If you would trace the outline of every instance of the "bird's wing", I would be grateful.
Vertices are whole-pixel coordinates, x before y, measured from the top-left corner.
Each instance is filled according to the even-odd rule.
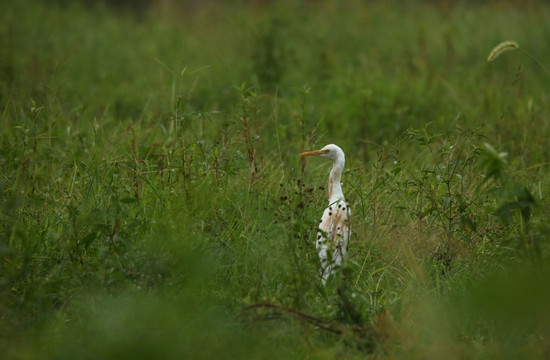
[[[317,249],[324,243],[331,249],[339,249],[340,255],[344,255],[347,250],[348,242],[351,234],[349,221],[350,217],[350,209],[344,198],[334,203],[328,205],[330,206],[325,209],[319,225],[319,233],[317,237]]]

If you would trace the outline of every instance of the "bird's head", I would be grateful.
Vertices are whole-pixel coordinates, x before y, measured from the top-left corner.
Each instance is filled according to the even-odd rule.
[[[310,156],[320,156],[331,160],[335,162],[338,161],[344,161],[345,157],[344,153],[341,148],[334,144],[330,144],[325,146],[321,149],[312,151],[304,152],[300,154],[301,157]]]

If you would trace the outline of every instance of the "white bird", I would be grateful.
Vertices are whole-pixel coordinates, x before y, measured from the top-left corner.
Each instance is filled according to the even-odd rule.
[[[319,224],[316,242],[316,248],[318,251],[321,264],[320,275],[324,286],[330,275],[334,273],[335,269],[341,266],[343,259],[346,254],[349,240],[351,236],[350,219],[350,211],[349,206],[344,197],[341,184],[341,177],[345,164],[345,155],[341,148],[333,144],[329,144],[319,150],[300,153],[300,157],[309,156],[320,156],[332,160],[333,166],[330,173],[328,186],[329,192],[329,204],[323,214]]]

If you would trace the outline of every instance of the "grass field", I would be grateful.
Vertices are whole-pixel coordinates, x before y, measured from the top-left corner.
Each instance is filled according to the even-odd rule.
[[[345,5],[336,1],[183,2],[160,0],[128,6],[65,1],[1,1],[0,26],[0,347],[5,359],[367,359],[546,359],[550,357],[550,153],[548,142],[550,135],[550,7],[543,2],[351,1]],[[317,149],[330,142],[340,145],[347,154],[342,187],[351,207],[353,235],[345,267],[323,287],[314,242],[317,221],[327,203],[328,161],[318,159],[299,160],[300,151]],[[520,46],[487,62],[491,49],[507,39]]]

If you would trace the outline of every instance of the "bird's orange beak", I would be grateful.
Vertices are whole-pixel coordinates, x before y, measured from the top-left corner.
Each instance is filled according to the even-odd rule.
[[[311,156],[319,156],[323,154],[325,154],[329,152],[329,150],[316,150],[314,151],[304,152],[299,155],[300,157]]]

